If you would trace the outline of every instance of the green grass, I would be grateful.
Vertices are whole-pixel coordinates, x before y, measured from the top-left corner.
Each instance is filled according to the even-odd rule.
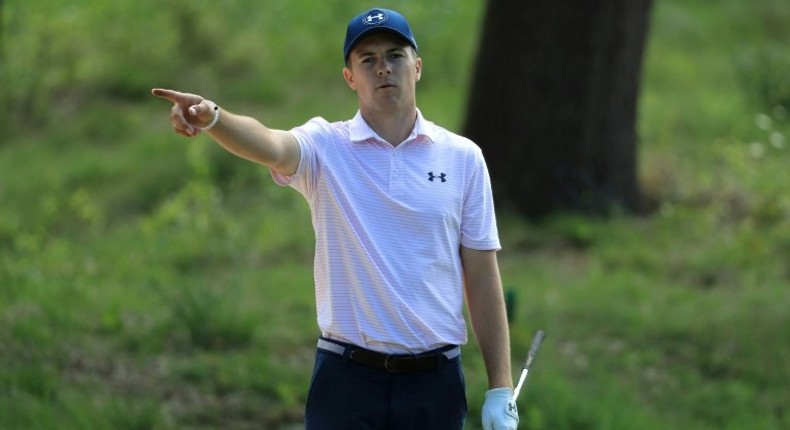
[[[188,141],[172,133],[166,120],[168,105],[147,95],[150,86],[171,86],[208,95],[234,111],[249,113],[276,127],[289,128],[317,114],[336,121],[354,114],[354,98],[340,78],[340,43],[345,20],[361,7],[354,2],[229,2],[137,2],[132,6],[110,1],[69,3],[6,1],[0,103],[0,429],[274,429],[300,422],[311,370],[316,332],[311,272],[313,239],[307,206],[297,193],[272,185],[268,172],[223,152],[205,137]],[[514,298],[511,330],[515,372],[537,328],[549,332],[520,403],[523,429],[782,429],[790,427],[790,312],[790,172],[790,93],[785,66],[790,64],[790,11],[781,0],[740,1],[658,0],[654,6],[639,112],[639,165],[641,188],[656,210],[648,216],[587,219],[565,214],[534,224],[503,212],[499,217],[504,249],[499,255],[504,284]],[[412,19],[426,64],[418,102],[428,118],[458,130],[483,2],[447,2],[381,2],[403,10]],[[486,380],[474,340],[463,348],[470,406],[469,429],[477,429]]]

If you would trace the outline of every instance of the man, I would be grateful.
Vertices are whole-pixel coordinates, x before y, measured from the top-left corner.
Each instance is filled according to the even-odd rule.
[[[511,379],[509,335],[496,253],[500,249],[489,179],[481,150],[473,143],[425,120],[416,106],[416,85],[421,76],[423,63],[417,52],[417,43],[405,18],[394,10],[370,9],[349,21],[345,40],[343,76],[349,87],[357,93],[359,111],[351,121],[331,123],[319,117],[289,131],[270,129],[252,118],[234,114],[199,96],[156,88],[152,94],[174,102],[170,117],[176,133],[192,137],[204,131],[231,153],[269,167],[276,183],[297,189],[309,203],[316,237],[315,276],[317,319],[321,332],[305,414],[307,429],[462,429],[467,410],[459,346],[467,341],[462,307],[466,296],[470,319],[485,362],[489,385],[483,410],[484,429],[516,429],[518,420]]]

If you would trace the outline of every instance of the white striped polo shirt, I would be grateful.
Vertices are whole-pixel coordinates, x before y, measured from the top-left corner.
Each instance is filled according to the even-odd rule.
[[[322,118],[315,118],[291,130],[302,150],[299,166],[294,176],[273,175],[276,183],[293,187],[305,197],[310,207],[316,240],[314,270],[318,326],[323,336],[386,353],[417,353],[449,344],[462,345],[468,340],[463,313],[463,279],[459,246],[482,250],[500,250],[489,176],[480,148],[471,141],[425,120],[419,111],[415,127],[408,139],[396,147],[382,140],[367,124],[359,112],[351,121],[330,123]]]

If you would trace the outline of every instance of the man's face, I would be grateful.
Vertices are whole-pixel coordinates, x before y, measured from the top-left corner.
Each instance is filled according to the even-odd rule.
[[[380,108],[389,108],[408,107],[415,104],[416,83],[420,78],[422,62],[412,47],[405,41],[396,35],[385,33],[376,33],[362,39],[350,53],[347,66],[342,70],[349,87],[357,92],[361,107]]]

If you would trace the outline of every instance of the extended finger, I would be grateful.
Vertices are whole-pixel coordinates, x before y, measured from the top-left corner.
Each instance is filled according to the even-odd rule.
[[[177,104],[189,106],[200,102],[202,98],[193,94],[184,93],[172,90],[159,88],[154,88],[151,92],[154,96],[165,99]]]

